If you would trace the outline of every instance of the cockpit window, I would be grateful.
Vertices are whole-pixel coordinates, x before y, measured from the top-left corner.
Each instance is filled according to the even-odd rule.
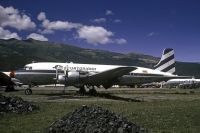
[[[25,65],[24,70],[32,70],[32,67],[28,66],[26,66]]]

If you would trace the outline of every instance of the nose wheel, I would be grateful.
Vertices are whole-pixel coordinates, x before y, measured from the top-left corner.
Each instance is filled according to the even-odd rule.
[[[25,89],[25,95],[31,95],[32,94],[32,90],[29,88],[27,89]]]

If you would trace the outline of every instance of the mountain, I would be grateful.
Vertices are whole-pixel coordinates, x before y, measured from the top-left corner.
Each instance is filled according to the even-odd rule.
[[[66,44],[51,42],[47,42],[39,41],[31,39],[25,40],[18,40],[14,39],[4,40],[0,39],[0,70],[9,70],[13,69],[13,70],[21,68],[26,64],[30,63],[33,61],[41,62],[39,61],[48,62],[46,61],[58,62],[66,62],[85,63],[102,64],[125,65],[131,65],[147,67],[152,68],[159,60],[159,58],[148,55],[139,54],[133,53],[125,54],[106,51],[102,50],[90,49],[81,48]],[[200,64],[198,63],[177,62],[177,75],[194,75],[199,77],[200,73]]]
[[[0,61],[1,59],[0,68],[3,69],[16,69],[24,66],[25,64],[30,63],[33,61],[43,61],[64,62],[77,62],[84,63],[105,64],[126,65],[131,65],[148,66],[152,66],[158,61],[155,61],[157,58],[150,56],[131,53],[126,55],[127,54],[116,53],[107,51],[99,50],[85,49],[77,47],[71,45],[49,42],[45,42],[33,40],[34,39],[22,40],[22,41],[14,39],[9,39],[11,40],[0,40]]]

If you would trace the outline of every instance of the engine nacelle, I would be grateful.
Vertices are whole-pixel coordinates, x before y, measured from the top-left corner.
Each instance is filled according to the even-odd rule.
[[[69,71],[71,72],[67,72],[65,76],[65,74],[59,74],[58,77],[58,82],[62,84],[71,85],[79,84],[80,83],[80,79],[87,76],[86,74],[83,74],[79,72],[75,71]]]
[[[72,72],[74,71],[70,72],[68,72],[67,78],[68,76],[67,80],[68,79],[67,81],[71,83],[71,82],[74,83],[78,83],[80,79],[80,73],[76,71]]]

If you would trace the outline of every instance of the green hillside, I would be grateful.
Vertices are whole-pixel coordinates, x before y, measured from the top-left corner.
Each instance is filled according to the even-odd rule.
[[[26,64],[30,63],[33,61],[37,61],[37,62],[41,61],[48,62],[46,61],[59,62],[73,62],[84,63],[103,64],[126,65],[133,65],[147,67],[151,68],[158,62],[159,58],[147,55],[133,53],[125,54],[117,53],[106,51],[100,50],[86,49],[77,47],[70,45],[58,43],[37,41],[32,39],[24,40],[8,39],[10,40],[0,40],[0,70],[4,70],[17,69],[22,68]],[[177,74],[182,75],[193,75],[197,76],[200,75],[200,64],[195,63],[177,62]]]

